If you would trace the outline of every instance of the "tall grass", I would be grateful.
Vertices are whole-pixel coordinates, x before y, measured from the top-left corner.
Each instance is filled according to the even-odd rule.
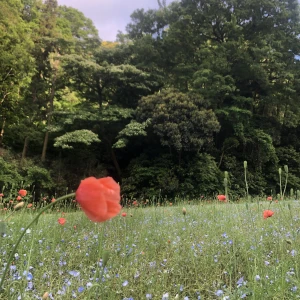
[[[20,244],[13,263],[3,285],[4,289],[0,295],[0,299],[42,299],[44,292],[50,292],[49,299],[184,299],[296,299],[300,297],[299,275],[299,266],[300,242],[299,238],[300,218],[300,207],[297,201],[274,202],[232,203],[223,203],[215,202],[208,204],[192,201],[178,202],[172,206],[154,206],[146,208],[132,207],[123,210],[127,212],[127,217],[119,216],[103,224],[95,224],[89,221],[82,212],[65,212],[66,223],[63,227],[56,220],[62,216],[62,212],[53,212],[42,215],[38,223],[28,230]],[[1,266],[2,272],[10,252],[26,224],[30,222],[35,214],[25,209],[8,217],[6,231],[0,239]],[[263,209],[272,209],[275,213],[272,218],[262,219]],[[186,209],[186,214],[181,213],[183,205]]]

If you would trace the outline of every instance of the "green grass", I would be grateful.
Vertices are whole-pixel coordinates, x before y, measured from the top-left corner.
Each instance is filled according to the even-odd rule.
[[[18,254],[3,286],[4,290],[0,295],[0,299],[17,299],[19,294],[24,299],[40,299],[47,290],[56,299],[147,299],[146,294],[151,294],[153,299],[161,299],[168,293],[170,299],[222,299],[300,299],[299,271],[300,239],[300,206],[298,201],[285,201],[281,203],[266,202],[244,204],[216,203],[202,205],[182,203],[169,207],[156,207],[123,209],[128,213],[126,217],[119,216],[105,223],[95,224],[88,220],[83,212],[65,213],[66,223],[63,227],[56,220],[63,215],[59,212],[42,215],[37,225],[26,234],[17,251]],[[5,236],[0,238],[1,266],[2,270],[12,248],[22,230],[32,219],[34,215],[26,210],[14,214],[7,219],[7,227]],[[262,216],[263,210],[270,207],[275,213],[272,217],[265,220]],[[109,252],[109,259],[104,270],[99,263]],[[185,217],[181,212],[184,205],[188,211]],[[5,217],[3,212],[0,219]]]

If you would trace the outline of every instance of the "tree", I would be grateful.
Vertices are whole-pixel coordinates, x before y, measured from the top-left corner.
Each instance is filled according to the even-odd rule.
[[[0,1],[0,64],[1,68],[0,73],[0,140],[0,146],[2,145],[4,134],[4,129],[7,124],[13,124],[16,119],[16,113],[19,103],[22,99],[22,89],[28,86],[34,67],[33,63],[34,59],[30,54],[33,44],[30,33],[30,27],[22,18],[22,4],[19,0]]]
[[[204,148],[209,144],[213,142],[213,137],[214,133],[218,132],[220,128],[216,117],[212,110],[201,107],[201,102],[197,96],[184,94],[176,91],[165,90],[157,94],[145,97],[140,100],[139,105],[136,112],[138,121],[144,121],[149,120],[150,126],[155,134],[160,138],[160,142],[162,146],[167,146],[170,150],[174,150],[178,153],[180,162],[182,152],[189,151],[197,152]]]

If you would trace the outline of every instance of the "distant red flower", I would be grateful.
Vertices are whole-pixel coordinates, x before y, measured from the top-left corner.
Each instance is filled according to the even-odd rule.
[[[32,207],[32,203],[29,203],[27,206],[27,208],[31,208]]]
[[[94,177],[90,177],[81,181],[81,182],[76,192],[76,201],[80,204],[81,208],[85,213],[89,219],[95,222],[103,222],[114,217],[119,214],[121,209],[120,200],[120,188],[119,184],[115,182],[113,178],[108,177],[97,179]]]
[[[127,215],[126,211],[125,213],[124,211],[121,215],[122,217],[126,217]]]
[[[135,202],[134,200],[132,204],[134,205],[138,205],[138,201],[135,200]]]
[[[270,196],[268,196],[267,199],[268,201],[272,201],[272,197]]]
[[[55,197],[54,199],[53,197],[51,200],[52,203],[56,201]]]
[[[274,212],[271,210],[265,210],[263,213],[263,218],[266,219],[273,216]]]
[[[169,204],[171,207],[173,205],[171,201]]]
[[[23,189],[20,189],[22,190],[18,190],[20,191],[18,192],[20,196],[22,196],[23,197],[27,195],[27,191]]]
[[[4,194],[2,193],[0,193],[0,197],[4,197]]]
[[[23,198],[21,196],[17,196],[17,198],[15,198],[19,201]]]
[[[66,219],[64,218],[60,218],[59,217],[58,222],[60,225],[64,225],[66,221]]]
[[[218,195],[217,197],[219,201],[226,202],[226,196],[224,195]]]

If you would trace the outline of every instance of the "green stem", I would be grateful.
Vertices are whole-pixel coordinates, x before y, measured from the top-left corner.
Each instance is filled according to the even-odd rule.
[[[282,183],[281,172],[279,172],[279,178],[280,192],[280,200],[282,200]]]
[[[43,208],[29,224],[25,228],[21,234],[14,247],[9,257],[4,271],[1,278],[0,285],[0,294],[2,291],[2,286],[6,275],[10,266],[11,261],[12,261],[18,247],[18,246],[20,243],[27,230],[28,229],[36,222],[37,222],[41,214],[47,210],[49,208],[57,203],[70,197],[74,197],[75,195],[75,193],[71,193],[71,194],[66,195],[59,198],[54,202],[52,202]]]
[[[248,188],[247,175],[247,170],[245,167],[244,171],[244,175],[246,188],[246,192],[247,200],[249,199],[249,192]]]
[[[284,198],[286,190],[288,178],[288,173],[286,173],[285,185],[284,188],[282,196],[282,200],[284,200]]]

